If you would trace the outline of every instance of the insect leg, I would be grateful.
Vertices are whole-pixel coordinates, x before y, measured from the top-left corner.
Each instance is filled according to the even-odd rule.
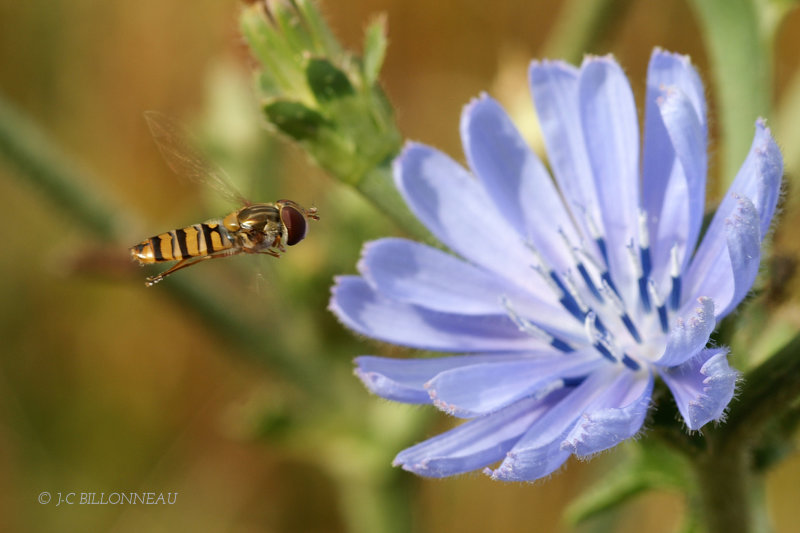
[[[224,250],[224,253],[220,253],[184,259],[180,261],[167,270],[155,276],[147,277],[145,283],[146,286],[151,287],[162,280],[169,275],[179,270],[196,264],[204,260],[222,257],[225,257],[239,253],[238,251],[232,252],[229,250]]]
[[[280,258],[280,254],[273,250],[268,250],[270,249],[263,251],[252,252],[254,251],[248,251],[248,253],[264,254],[272,256],[278,258]]]

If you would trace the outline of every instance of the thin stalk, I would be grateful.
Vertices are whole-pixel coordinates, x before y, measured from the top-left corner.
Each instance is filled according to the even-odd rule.
[[[752,140],[755,120],[759,117],[770,118],[770,97],[772,93],[772,56],[770,52],[776,23],[768,25],[762,23],[761,13],[756,7],[753,0],[689,0],[695,12],[708,48],[716,96],[718,102],[722,155],[721,166],[723,191],[733,181]]]
[[[112,202],[99,200],[94,184],[100,181],[78,170],[74,161],[59,150],[39,127],[0,96],[0,155],[19,178],[35,188],[39,194],[84,228],[88,233],[105,242],[116,243],[120,242],[122,221],[134,219]],[[155,289],[146,289],[142,284],[142,290],[158,290],[168,294],[194,314],[216,335],[234,343],[240,349],[237,353],[245,354],[275,369],[293,382],[321,394],[325,393],[324,369],[321,360],[312,365],[290,356],[293,352],[289,347],[280,345],[283,335],[267,335],[262,325],[256,327],[251,319],[236,311],[237,307],[233,302],[225,301],[213,293],[182,278],[175,278]]]
[[[743,443],[751,444],[760,437],[761,432],[774,416],[783,414],[786,407],[795,404],[800,396],[800,333],[794,339],[758,366],[747,373],[740,391],[733,403],[726,423],[716,429],[715,437],[723,446],[737,446]]]
[[[392,177],[391,164],[387,162],[367,171],[364,176],[356,185],[356,189],[377,206],[379,210],[389,217],[406,233],[429,243],[434,243],[435,239],[425,227],[411,212],[395,186]]]
[[[0,157],[8,163],[20,177],[35,187],[68,215],[96,237],[106,242],[114,241],[118,234],[120,217],[107,203],[99,200],[95,189],[89,187],[93,180],[87,179],[86,174],[76,169],[77,165],[61,152],[40,128],[16,109],[0,94]]]
[[[728,449],[724,452],[715,451],[701,455],[694,460],[694,470],[698,483],[698,500],[701,506],[701,517],[705,523],[707,533],[749,533],[753,531],[753,518],[751,493],[753,481],[749,461],[749,454],[741,448]]]
[[[631,0],[571,0],[564,2],[555,25],[550,31],[548,40],[543,51],[543,57],[562,59],[573,64],[580,63],[585,53],[599,52],[598,46],[624,19],[624,14],[631,4]]]

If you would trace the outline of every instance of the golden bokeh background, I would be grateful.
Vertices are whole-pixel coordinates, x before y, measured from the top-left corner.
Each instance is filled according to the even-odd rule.
[[[396,505],[409,508],[415,532],[676,531],[686,510],[681,495],[665,490],[637,498],[616,515],[573,529],[561,517],[570,500],[616,465],[616,451],[584,463],[573,461],[549,479],[528,485],[502,485],[477,474],[442,480],[423,480],[392,469],[390,459],[401,447],[371,451],[341,428],[369,417],[384,417],[389,433],[394,422],[419,426],[405,446],[448,427],[446,417],[372,398],[350,372],[350,358],[361,353],[403,353],[350,335],[325,309],[332,274],[353,272],[363,240],[402,232],[354,193],[325,176],[298,149],[260,129],[249,75],[254,64],[237,29],[237,0],[30,0],[0,0],[0,95],[33,120],[83,177],[94,199],[115,212],[121,226],[119,242],[101,242],[15,169],[0,162],[0,192],[3,221],[0,283],[0,531],[173,531],[312,532],[367,531],[373,503],[368,490],[351,490],[347,480],[356,478],[362,460],[376,461],[405,488]],[[404,136],[430,144],[462,159],[457,124],[462,106],[485,90],[506,104],[523,125],[533,119],[526,86],[526,62],[544,53],[560,14],[559,2],[376,0],[323,1],[321,8],[336,35],[351,49],[360,50],[365,24],[380,12],[388,16],[389,46],[382,78]],[[126,248],[152,234],[224,214],[227,206],[170,173],[152,142],[141,113],[153,108],[179,117],[202,140],[209,153],[263,202],[284,196],[319,207],[321,220],[310,228],[308,239],[279,261],[243,256],[179,273],[260,324],[267,342],[249,352],[205,322],[193,307],[164,288],[172,279],[148,290],[143,286],[144,271],[129,265]],[[608,33],[590,53],[613,53],[628,73],[641,103],[648,59],[654,45],[691,55],[707,86],[712,114],[716,105],[706,51],[692,10],[683,1],[622,1]],[[302,364],[304,354],[325,354],[337,395],[327,416],[312,390],[290,383],[257,352],[281,350]],[[767,487],[769,511],[779,532],[795,532],[800,521],[800,457],[793,456],[769,474]],[[41,505],[36,499],[43,492],[178,492],[175,505]],[[780,102],[800,68],[800,13],[789,15],[778,35],[774,101]]]

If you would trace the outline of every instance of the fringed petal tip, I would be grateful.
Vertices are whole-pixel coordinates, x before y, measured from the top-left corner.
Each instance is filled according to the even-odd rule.
[[[428,395],[410,380],[405,381],[382,370],[374,362],[385,360],[383,358],[368,356],[362,356],[355,359],[356,366],[354,369],[354,373],[370,392],[386,399],[403,403],[416,404],[424,404],[429,403]],[[385,361],[395,361],[387,359]]]
[[[685,423],[689,430],[698,430],[709,422],[721,420],[727,407],[735,392],[740,373],[728,365],[726,348],[705,349],[693,359],[679,366],[663,370],[661,376],[672,392]]]
[[[657,57],[663,57],[675,60],[678,60],[687,65],[691,65],[692,64],[690,56],[667,50],[656,45],[653,50],[651,54],[651,61]]]
[[[571,64],[563,60],[555,59],[534,59],[529,64],[529,75],[533,75],[534,71],[538,71],[540,69],[550,69],[566,71],[574,73],[578,71],[578,68]]]
[[[600,55],[592,54],[584,54],[581,65],[581,69],[584,69],[587,65],[595,63],[604,63],[612,66],[619,69],[619,65],[612,53],[607,54]]]
[[[654,380],[652,374],[648,373],[648,379],[630,379],[620,383],[620,388],[627,388],[627,392],[620,405],[586,411],[562,442],[561,447],[580,458],[587,458],[597,453],[610,449],[623,441],[636,436],[641,430],[650,405]]]
[[[655,361],[656,365],[664,367],[673,367],[679,365],[692,358],[705,347],[716,325],[716,321],[714,313],[715,308],[713,299],[708,297],[700,297],[696,300],[698,305],[693,308],[685,309],[681,316],[677,318],[670,332],[666,348],[661,357]]]

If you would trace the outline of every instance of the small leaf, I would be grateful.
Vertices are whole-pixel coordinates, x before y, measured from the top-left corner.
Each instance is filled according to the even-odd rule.
[[[354,91],[353,87],[345,73],[326,59],[318,58],[311,58],[308,63],[306,69],[306,74],[307,82],[318,102],[322,103],[347,96],[353,95]]]
[[[376,18],[367,28],[365,35],[363,66],[363,73],[367,87],[373,85],[377,80],[383,64],[388,43],[386,35],[386,18],[384,14]]]
[[[326,120],[320,113],[296,101],[276,99],[267,102],[263,107],[264,112],[268,120],[284,133],[298,141],[307,140],[316,137],[321,126],[325,124]]]

